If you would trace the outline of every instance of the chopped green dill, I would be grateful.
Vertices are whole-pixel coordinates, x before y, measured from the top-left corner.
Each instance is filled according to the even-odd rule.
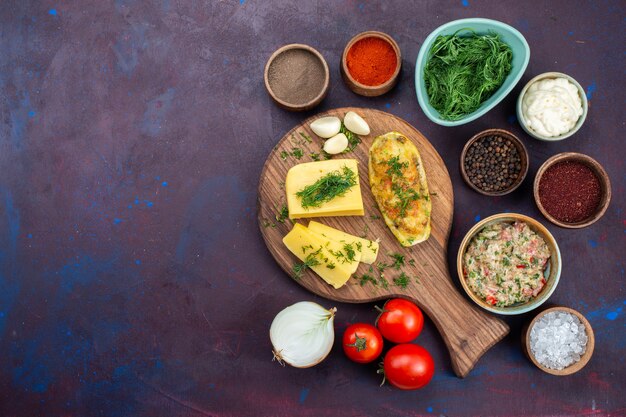
[[[367,234],[369,231],[369,227],[366,223],[364,226],[363,232],[361,236],[361,238],[366,238]]]
[[[385,269],[389,267],[389,265],[381,262],[378,262],[376,266],[377,270],[382,273]]]
[[[479,35],[473,31],[463,35],[459,34],[460,30],[450,35],[438,36],[430,49],[423,75],[430,105],[435,108],[444,120],[458,120],[478,109],[480,105],[495,93],[500,87],[511,70],[513,53],[510,46],[501,40],[499,35],[492,33],[484,35]]]
[[[311,267],[320,265],[321,264],[317,257],[321,250],[321,248],[316,251],[308,254],[303,263],[298,263],[293,266],[293,278],[297,280],[301,278],[306,269]]]
[[[349,130],[348,130],[342,122],[341,125],[340,129],[340,133],[344,133],[348,140],[348,147],[341,153],[346,153],[351,151],[355,149],[361,142],[361,141],[360,137]]]
[[[371,264],[368,269],[368,270],[370,273],[373,272],[373,267]]]
[[[414,266],[415,265],[415,261],[414,259],[410,259],[408,262],[408,263],[410,266]]]
[[[355,242],[355,245],[358,252],[362,252],[362,243],[360,242]]]
[[[408,276],[403,272],[401,272],[401,274],[397,277],[393,278],[393,282],[395,285],[400,287],[404,289],[407,287],[410,282],[410,280]]]
[[[401,178],[403,175],[402,170],[407,168],[409,164],[405,161],[404,163],[399,161],[400,157],[396,155],[385,162],[389,167],[386,172],[389,176],[394,176]]]
[[[297,159],[298,160],[302,159],[303,153],[302,149],[298,147],[294,147],[292,150],[292,151],[291,155]]]
[[[286,160],[289,155],[289,153],[288,152],[283,150],[280,154],[280,158],[284,161]]]
[[[288,209],[286,205],[283,205],[279,210],[278,214],[275,216],[277,221],[280,223],[284,223],[287,218],[288,218],[289,214],[289,213]]]
[[[387,289],[389,285],[388,281],[385,279],[384,274],[385,273],[381,273],[379,278],[378,283],[385,289]]]
[[[369,217],[373,220],[377,220],[381,218],[379,215],[372,215]]]
[[[393,258],[394,262],[391,266],[394,269],[398,270],[405,265],[405,255],[403,255],[399,253],[390,253],[389,255]]]
[[[320,153],[324,159],[324,160],[328,160],[332,159],[332,155],[328,154],[327,152],[322,149],[321,149]]]
[[[368,282],[370,282],[374,285],[377,286],[378,284],[377,280],[371,275],[366,273],[361,276],[359,282],[360,285],[363,286]]]
[[[328,262],[326,265],[327,268],[329,269],[333,269],[335,268],[335,264],[331,261],[332,262]]]
[[[318,153],[311,152],[310,155],[311,159],[315,161],[319,161],[320,159],[320,154]]]
[[[355,256],[356,254],[352,244],[344,244],[343,248],[346,254],[346,257],[348,261],[353,262],[355,261]]]
[[[271,222],[267,219],[263,218],[265,219],[262,219],[262,224],[264,228],[271,227],[273,228],[276,227],[276,224],[272,222]]]
[[[318,207],[324,203],[330,201],[339,196],[345,195],[352,187],[356,185],[356,174],[348,167],[344,166],[341,172],[337,170],[329,173],[319,179],[313,184],[307,186],[296,193],[297,197],[301,198],[302,207],[306,209],[310,207]]]
[[[397,198],[400,200],[397,206],[400,211],[399,216],[403,218],[406,214],[406,211],[410,203],[419,199],[420,197],[418,193],[415,189],[409,187],[405,188],[397,184],[393,184],[392,189]]]
[[[416,276],[415,279],[415,280],[417,284],[421,284],[420,278]]]
[[[311,137],[307,134],[303,132],[298,132],[301,137],[308,143],[312,143],[312,141]]]
[[[313,250],[313,246],[309,244],[309,245],[302,246],[301,248],[303,253],[307,253],[305,252],[310,249],[311,250]]]

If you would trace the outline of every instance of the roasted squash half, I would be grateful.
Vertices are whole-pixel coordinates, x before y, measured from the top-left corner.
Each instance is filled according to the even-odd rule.
[[[418,149],[407,137],[397,132],[390,132],[375,139],[369,151],[369,179],[371,190],[386,223],[392,232],[403,246],[412,246],[428,239],[430,232],[431,201],[428,189],[426,175]]]

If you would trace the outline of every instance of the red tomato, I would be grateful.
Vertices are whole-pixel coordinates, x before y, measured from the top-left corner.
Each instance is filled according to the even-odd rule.
[[[359,363],[368,363],[373,361],[380,356],[383,348],[383,339],[377,328],[369,324],[363,323],[358,323],[349,326],[344,333],[343,338],[343,348],[346,355],[353,361]]]
[[[412,302],[400,298],[387,301],[383,307],[382,311],[376,322],[378,328],[385,339],[395,343],[406,343],[415,339],[420,333],[423,327],[424,318],[420,309]]]
[[[428,351],[419,345],[411,344],[401,344],[395,346],[386,353],[384,360],[383,367],[385,378],[388,381],[394,386],[400,389],[407,390],[419,389],[428,384],[434,375],[434,363],[432,358]]]

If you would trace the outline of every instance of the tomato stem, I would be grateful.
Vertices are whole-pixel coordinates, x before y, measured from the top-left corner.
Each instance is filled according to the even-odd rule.
[[[355,342],[351,344],[346,344],[346,346],[352,347],[356,347],[357,352],[360,352],[366,349],[367,349],[367,339],[364,337],[359,337],[357,333],[355,331]]]
[[[375,308],[379,313],[379,314],[375,321],[375,326],[377,326],[380,318],[384,313],[389,312],[389,310],[384,309],[384,305],[382,308],[376,305],[375,304]],[[386,303],[385,304],[386,306]]]
[[[379,363],[379,367],[377,370],[377,374],[381,374],[383,375],[383,379],[380,385],[381,388],[385,383],[386,381],[386,376],[384,370],[384,361],[382,361]]]

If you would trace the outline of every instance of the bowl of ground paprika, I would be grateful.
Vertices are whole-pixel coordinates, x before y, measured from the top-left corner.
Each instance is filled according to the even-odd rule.
[[[553,156],[544,162],[537,172],[534,183],[534,197],[537,207],[548,220],[557,225],[566,228],[580,228],[588,226],[600,219],[607,209],[611,198],[611,187],[608,175],[601,165],[595,160],[587,155],[571,152],[565,152]]]
[[[342,58],[341,73],[345,82],[352,91],[359,95],[372,97],[381,95],[392,89],[397,82],[401,67],[401,55],[399,46],[390,36],[382,32],[374,31],[367,31],[354,36],[345,47]]]

